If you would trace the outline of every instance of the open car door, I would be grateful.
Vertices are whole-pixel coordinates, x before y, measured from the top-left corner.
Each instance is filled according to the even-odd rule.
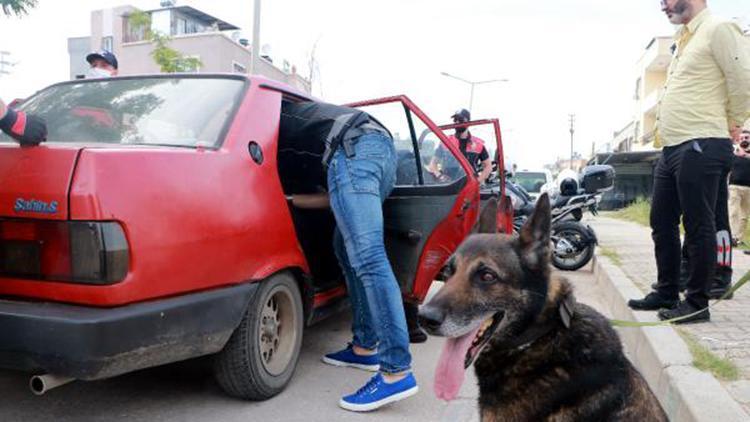
[[[497,198],[498,202],[497,219],[497,229],[499,233],[513,234],[513,209],[511,201],[505,192],[505,170],[502,137],[499,120],[495,118],[442,125],[438,127],[446,133],[457,128],[467,128],[472,132],[472,136],[477,136],[483,141],[492,159],[493,168],[490,176],[480,190],[482,208],[490,198]]]
[[[384,210],[386,246],[390,262],[404,295],[421,302],[425,297],[431,284],[444,264],[457,247],[470,233],[477,220],[479,212],[479,184],[471,167],[458,150],[450,144],[444,133],[407,96],[397,96],[349,104],[370,114],[390,130],[393,136],[397,154],[397,177],[395,189],[385,202]],[[440,177],[429,171],[429,165],[436,155],[440,154],[443,171]]]

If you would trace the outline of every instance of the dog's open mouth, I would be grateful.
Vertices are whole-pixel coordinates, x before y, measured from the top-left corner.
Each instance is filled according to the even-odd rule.
[[[464,378],[466,368],[471,365],[489,341],[497,329],[504,316],[504,312],[498,312],[468,333],[459,337],[446,339],[436,370],[434,388],[437,397],[444,400],[451,400],[456,397]]]
[[[490,318],[486,320],[480,325],[479,329],[474,336],[474,338],[465,355],[464,362],[464,369],[466,369],[472,364],[484,347],[489,341],[494,333],[503,317],[503,313],[500,312],[495,314]]]

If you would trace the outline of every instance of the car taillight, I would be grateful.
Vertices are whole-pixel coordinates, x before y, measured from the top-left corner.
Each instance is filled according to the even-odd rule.
[[[129,260],[129,248],[122,228],[117,222],[53,221],[0,219],[0,276],[41,280],[66,281],[76,283],[101,285],[112,284],[122,281],[128,272]]]

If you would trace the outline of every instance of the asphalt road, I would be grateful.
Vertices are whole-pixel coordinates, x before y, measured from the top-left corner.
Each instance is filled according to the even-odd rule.
[[[300,360],[293,380],[283,394],[264,402],[245,402],[225,397],[212,379],[205,358],[141,371],[107,380],[92,382],[74,382],[58,388],[40,397],[34,396],[28,389],[28,374],[0,370],[0,422],[21,421],[217,421],[338,421],[342,420],[413,421],[477,421],[475,377],[470,369],[458,399],[450,403],[439,401],[432,392],[433,371],[443,343],[443,339],[431,338],[427,343],[412,346],[415,373],[421,389],[416,396],[382,409],[373,414],[353,414],[340,409],[336,403],[342,394],[352,392],[364,384],[371,374],[353,369],[331,367],[320,362],[320,356],[345,345],[349,338],[349,316],[341,315],[306,330]],[[564,274],[575,284],[578,299],[601,310],[590,266],[577,272]]]

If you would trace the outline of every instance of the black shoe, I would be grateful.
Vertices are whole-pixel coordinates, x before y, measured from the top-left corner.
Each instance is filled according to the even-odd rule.
[[[419,343],[423,343],[427,341],[427,335],[421,327],[417,326],[417,327],[409,330],[409,342],[415,344]]]
[[[733,298],[733,293],[729,293],[726,297],[722,297],[733,287],[731,283],[727,284],[719,283],[714,282],[708,291],[708,295],[710,299],[721,299],[728,300]]]
[[[410,343],[423,343],[427,341],[427,335],[419,324],[418,317],[418,305],[404,301],[404,307]]]
[[[632,299],[628,301],[628,305],[631,309],[638,310],[658,310],[664,308],[671,308],[676,307],[679,301],[676,299],[672,300],[663,298],[658,292],[651,292],[642,299]]]
[[[662,320],[668,320],[685,316],[700,311],[699,313],[672,323],[676,324],[694,323],[701,322],[706,322],[710,321],[710,313],[708,309],[705,309],[701,311],[687,301],[681,301],[678,306],[673,309],[662,309],[658,311],[658,317]]]

